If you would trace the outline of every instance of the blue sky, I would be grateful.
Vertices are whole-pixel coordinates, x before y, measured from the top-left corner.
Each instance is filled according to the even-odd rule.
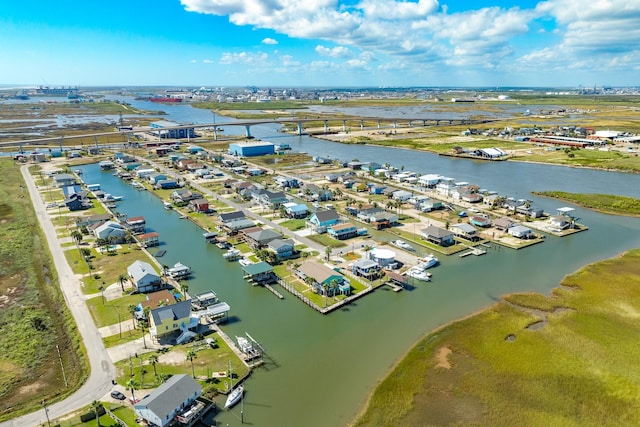
[[[0,84],[49,85],[108,85],[241,86],[248,85],[280,87],[375,86],[640,86],[640,0],[493,0],[404,0],[114,0],[107,2],[32,0],[5,0],[0,7]]]

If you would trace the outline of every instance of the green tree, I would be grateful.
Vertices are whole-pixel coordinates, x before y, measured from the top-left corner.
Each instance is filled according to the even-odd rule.
[[[130,378],[127,382],[125,386],[127,389],[131,391],[132,397],[132,401],[135,402],[135,397],[134,390],[138,388],[139,387],[139,383],[132,378]]]
[[[193,350],[189,350],[186,355],[186,360],[190,361],[192,369],[192,376],[195,380],[194,362],[192,361],[197,358],[197,355],[195,351]]]
[[[158,363],[159,359],[157,355],[153,354],[148,358],[148,362],[152,365],[154,373],[154,378],[158,379],[156,378],[159,376],[157,375],[156,364]]]
[[[124,283],[128,281],[128,276],[125,274],[121,274],[118,276],[118,280],[121,286],[122,292],[126,291],[125,290],[124,287]]]
[[[140,327],[142,335],[144,348],[147,349],[146,340],[146,334],[148,327],[149,323],[147,319],[141,319],[138,323]]]
[[[103,404],[99,401],[95,400],[91,403],[91,407],[95,414],[96,420],[96,425],[99,427],[101,426],[99,418],[100,418],[100,409],[102,409]]]
[[[76,245],[80,243],[82,241],[83,237],[82,232],[81,234],[78,230],[74,230],[71,234],[71,236]]]
[[[129,304],[127,308],[128,311],[132,316],[133,321],[134,329],[136,328],[136,319],[135,314],[137,306],[133,304]]]
[[[325,248],[325,252],[326,260],[328,261],[330,260],[330,256],[332,251],[332,248],[330,246],[326,246]]]

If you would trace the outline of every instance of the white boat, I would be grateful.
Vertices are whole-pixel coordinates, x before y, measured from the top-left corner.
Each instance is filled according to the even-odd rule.
[[[252,264],[254,263],[248,259],[244,258],[242,258],[238,261],[240,265],[245,266]]]
[[[236,336],[236,341],[237,339],[239,349],[244,353],[247,354],[252,354],[256,351],[255,350],[253,346],[248,339],[241,336]]]
[[[407,276],[413,278],[417,280],[426,281],[430,281],[432,275],[428,272],[423,269],[419,266],[415,266],[408,270],[405,274]]]
[[[191,268],[179,262],[172,267],[167,270],[167,275],[172,278],[176,279],[188,277],[191,273]]]
[[[173,207],[170,202],[165,202],[167,201],[163,202],[164,209],[169,210],[173,209]]]
[[[131,185],[135,188],[140,189],[144,189],[144,187],[140,182],[136,181],[132,181],[132,183]]]
[[[238,258],[241,254],[240,250],[236,249],[237,248],[232,248],[223,254],[223,258],[229,260],[234,260]]]
[[[244,389],[242,385],[239,385],[238,387],[231,391],[231,392],[227,397],[227,399],[224,405],[225,409],[229,409],[241,400],[243,396]]]
[[[409,251],[413,251],[415,250],[411,245],[406,242],[402,240],[395,240],[391,242],[391,244],[405,250]]]
[[[115,202],[120,201],[124,198],[122,196],[118,196],[107,193],[104,196],[103,200],[106,202]]]
[[[420,259],[420,263],[423,267],[423,269],[427,269],[432,267],[438,264],[439,262],[438,258],[437,258],[432,254],[430,254],[425,257]]]

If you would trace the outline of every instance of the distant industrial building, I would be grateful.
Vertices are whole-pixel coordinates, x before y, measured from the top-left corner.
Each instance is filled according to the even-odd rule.
[[[162,138],[178,139],[183,138],[195,138],[195,130],[193,127],[189,127],[174,129],[177,127],[182,126],[181,124],[174,122],[163,120],[150,123],[151,133]]]
[[[229,154],[244,157],[258,156],[271,154],[275,154],[275,146],[272,142],[258,141],[246,141],[242,142],[232,143],[229,146]]]

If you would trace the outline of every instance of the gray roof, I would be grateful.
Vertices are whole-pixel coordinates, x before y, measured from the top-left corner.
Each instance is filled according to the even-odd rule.
[[[423,234],[433,236],[439,238],[441,238],[449,236],[452,234],[449,230],[431,225],[421,231]]]
[[[149,274],[153,275],[159,278],[160,277],[156,272],[154,268],[148,263],[144,261],[137,260],[128,267],[127,271],[129,276],[133,278],[135,282],[137,282],[146,275]]]
[[[315,212],[315,216],[317,217],[320,222],[325,222],[331,220],[340,218],[339,217],[337,211],[334,209],[330,209],[328,210],[324,210]]]
[[[151,315],[153,319],[154,324],[158,325],[169,319],[177,320],[178,319],[183,319],[190,316],[191,310],[191,300],[185,300],[172,305],[164,306],[151,310]]]
[[[458,223],[460,224],[455,224],[451,225],[451,228],[456,228],[467,234],[471,234],[476,232],[476,230],[474,227],[467,223]]]
[[[270,241],[272,240],[281,238],[282,236],[281,234],[271,229],[266,229],[247,234],[247,238],[248,237],[258,242]]]
[[[219,217],[222,222],[227,222],[238,219],[244,218],[247,216],[241,211],[233,211],[235,212],[223,213],[219,214]]]
[[[378,265],[375,261],[368,259],[363,259],[361,258],[353,263],[353,267],[361,269],[365,269],[378,267]]]
[[[174,375],[159,387],[135,405],[135,408],[146,407],[161,419],[164,420],[195,394],[199,396],[201,393],[201,388],[199,384],[187,374],[178,374]]]
[[[276,251],[281,248],[284,247],[294,247],[294,241],[291,239],[278,239],[280,238],[272,240],[273,241],[269,242],[268,247]]]

